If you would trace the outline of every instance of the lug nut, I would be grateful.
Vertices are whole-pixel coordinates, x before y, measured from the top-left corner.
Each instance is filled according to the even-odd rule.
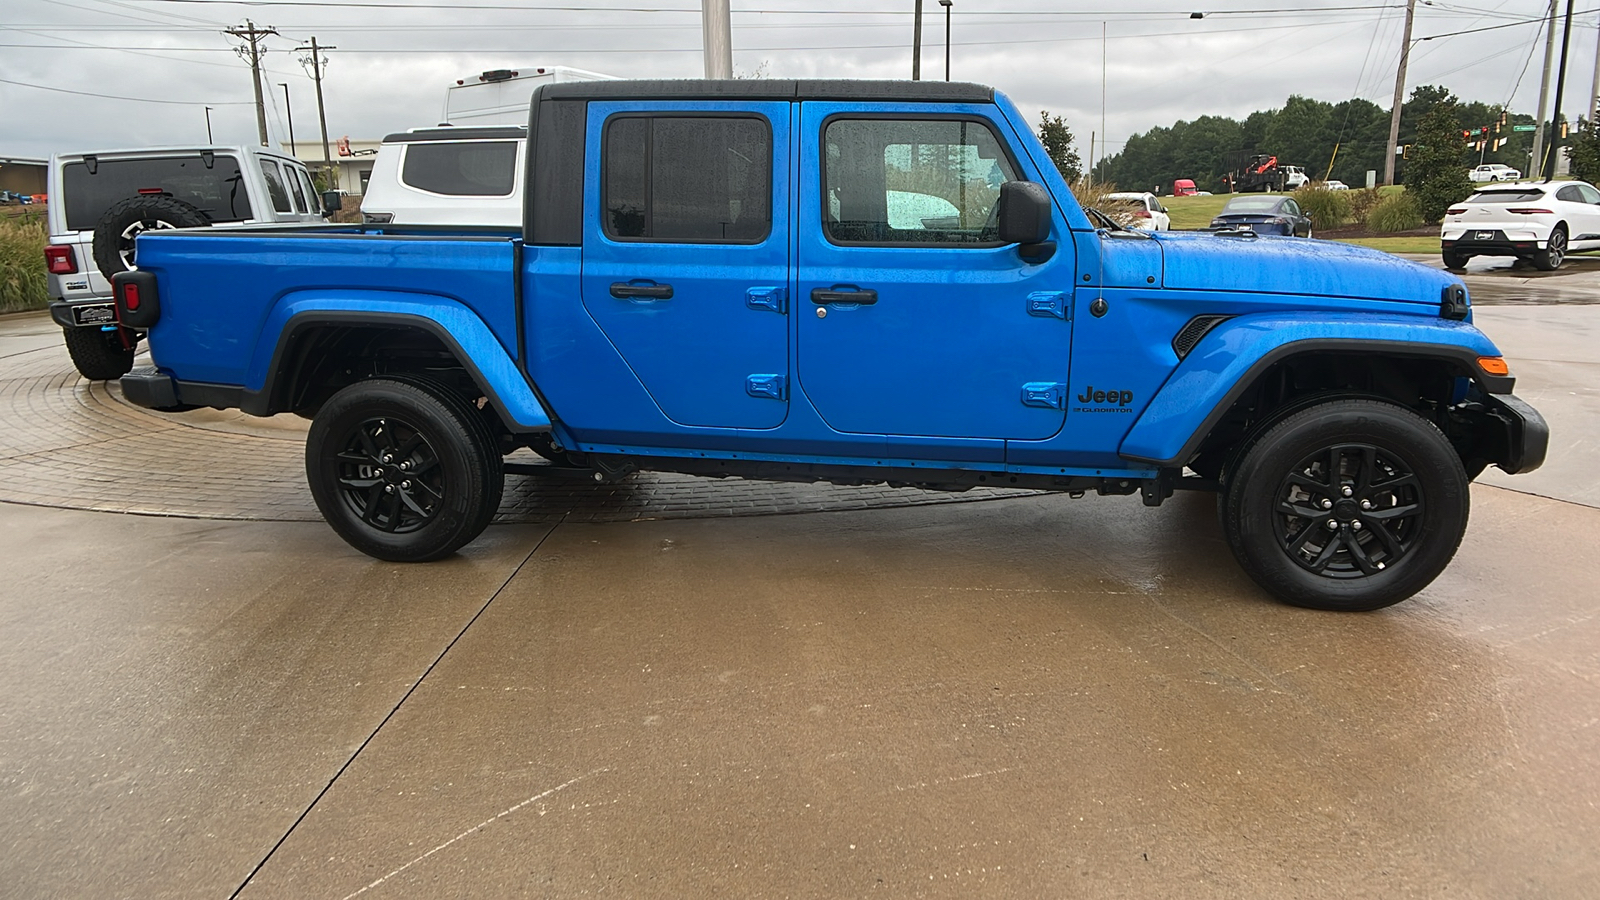
[[[1373,508],[1370,500],[1363,500],[1360,505],[1363,510],[1370,510]]]
[[[1337,521],[1334,519],[1329,519],[1326,524],[1328,529],[1333,530],[1337,529],[1338,525]]]
[[[1345,497],[1349,497],[1353,495],[1353,488],[1347,485],[1341,489],[1341,494]]]
[[[1359,521],[1353,521],[1351,525],[1352,530],[1358,531],[1362,529],[1362,523]]]
[[[392,454],[387,454],[387,453],[382,456],[381,461],[386,464],[392,463],[393,458]]]
[[[385,485],[384,492],[387,494],[393,494],[396,488],[392,485]]]
[[[1322,509],[1326,510],[1332,508],[1333,502],[1329,499],[1323,499],[1320,504]]]
[[[400,487],[404,489],[410,489],[412,486],[412,482],[409,480],[405,480],[401,482]]]
[[[413,467],[413,463],[408,460],[400,463],[400,468],[405,471],[409,471]]]

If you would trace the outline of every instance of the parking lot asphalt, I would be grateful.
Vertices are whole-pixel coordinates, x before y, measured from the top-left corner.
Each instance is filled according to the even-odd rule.
[[[1469,271],[1480,325],[1505,348],[1524,396],[1552,421],[1551,462],[1528,477],[1487,473],[1473,489],[1473,520],[1454,564],[1418,598],[1376,614],[1338,616],[1282,607],[1265,598],[1230,560],[1208,496],[1184,494],[1153,510],[1130,498],[941,497],[690,480],[617,492],[515,484],[496,524],[458,556],[425,567],[384,564],[355,554],[307,511],[298,463],[300,424],[207,414],[191,420],[145,413],[74,377],[53,325],[37,316],[0,317],[0,637],[0,893],[16,897],[883,896],[1310,897],[1588,897],[1600,873],[1600,650],[1599,358],[1597,305],[1496,303]]]

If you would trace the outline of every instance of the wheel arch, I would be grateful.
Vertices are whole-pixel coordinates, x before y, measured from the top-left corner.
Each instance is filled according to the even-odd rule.
[[[1412,340],[1333,337],[1287,340],[1253,355],[1226,356],[1240,348],[1227,346],[1227,335],[1207,335],[1197,351],[1210,345],[1210,353],[1192,353],[1130,429],[1119,454],[1132,461],[1166,467],[1220,468],[1220,458],[1265,425],[1319,398],[1339,396],[1382,399],[1423,414],[1446,432],[1465,461],[1479,455],[1491,462],[1514,466],[1492,411],[1501,396],[1510,395],[1515,378],[1485,374],[1476,364],[1479,357],[1500,355],[1481,333],[1471,329],[1478,339],[1465,344]]]
[[[481,321],[463,310],[447,323],[420,308],[379,310],[324,307],[291,312],[268,350],[259,346],[252,368],[251,387],[244,392],[240,409],[254,416],[313,410],[340,388],[370,376],[403,373],[425,375],[487,399],[503,426],[514,434],[549,431],[552,418],[531,384]]]

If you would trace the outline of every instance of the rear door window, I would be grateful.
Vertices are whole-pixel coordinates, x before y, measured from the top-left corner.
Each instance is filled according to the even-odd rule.
[[[308,195],[294,167],[283,164],[282,169],[287,186],[294,202],[295,212],[304,215],[311,208],[308,202]]]
[[[122,200],[137,196],[143,191],[164,193],[196,207],[213,223],[245,221],[253,216],[248,194],[237,158],[219,155],[212,156],[209,167],[200,154],[178,158],[94,160],[65,163],[62,168],[62,192],[68,229],[76,231],[93,230],[110,206]]]
[[[602,178],[605,234],[621,240],[715,243],[760,243],[771,231],[772,132],[766,119],[729,116],[704,117],[666,116],[619,116],[607,123],[604,139]]]
[[[260,159],[260,164],[274,208],[278,213],[289,213],[293,211],[288,191],[282,180],[277,163],[267,159]]]
[[[507,196],[513,193],[517,160],[517,143],[513,141],[431,141],[411,143],[406,146],[400,181],[410,187],[437,194],[456,196]]]
[[[296,167],[292,170],[307,198],[309,212],[321,214],[321,200],[306,170],[302,168]]]

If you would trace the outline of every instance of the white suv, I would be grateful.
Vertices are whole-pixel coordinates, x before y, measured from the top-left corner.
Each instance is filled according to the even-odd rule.
[[[521,126],[447,127],[415,129],[386,136],[381,144],[361,205],[363,222],[374,224],[469,225],[519,227],[522,219],[522,188],[527,129]]]
[[[1114,216],[1120,223],[1133,230],[1164,231],[1170,230],[1170,217],[1167,210],[1153,194],[1146,192],[1119,192],[1105,195]]]
[[[1547,271],[1558,268],[1568,251],[1600,249],[1600,190],[1582,181],[1487,185],[1448,209],[1441,230],[1442,257],[1446,268],[1463,268],[1472,256],[1515,256]]]
[[[92,380],[115,379],[130,370],[140,334],[116,325],[109,276],[133,268],[137,234],[149,229],[277,223],[325,222],[324,203],[317,195],[306,167],[293,157],[257,147],[195,146],[57,154],[50,159],[48,178],[50,242],[45,251],[51,317],[63,327],[65,343],[80,374]]]

